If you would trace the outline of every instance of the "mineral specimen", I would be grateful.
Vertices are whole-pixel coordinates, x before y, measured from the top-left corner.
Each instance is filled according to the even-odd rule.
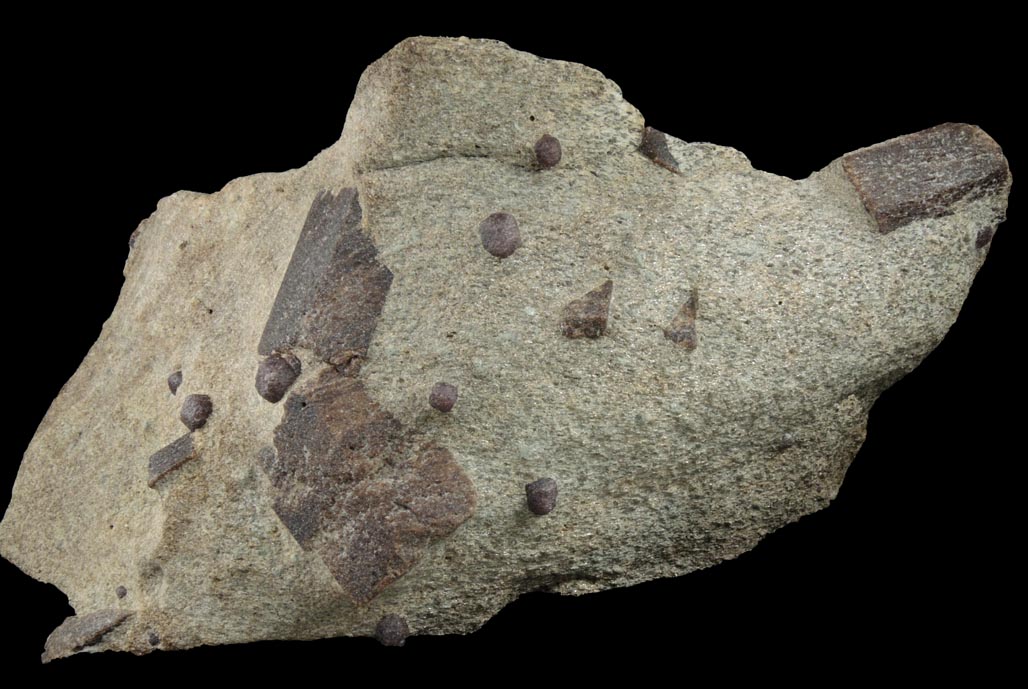
[[[677,140],[648,126],[615,85],[585,66],[536,58],[493,41],[418,38],[404,41],[364,72],[339,141],[301,169],[237,179],[214,195],[180,192],[164,199],[134,235],[121,299],[95,346],[53,404],[27,451],[0,533],[0,552],[25,571],[61,587],[77,611],[47,641],[43,660],[102,650],[150,651],[256,640],[361,635],[401,646],[408,635],[471,632],[520,593],[536,589],[578,594],[696,571],[751,549],[764,535],[829,503],[864,437],[868,409],[883,390],[918,364],[945,336],[1004,216],[1011,175],[997,143],[974,125],[944,124],[848,154],[798,182],[758,171],[735,149]]]

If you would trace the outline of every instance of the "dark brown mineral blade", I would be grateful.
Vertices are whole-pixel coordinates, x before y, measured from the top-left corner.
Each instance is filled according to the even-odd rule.
[[[973,125],[948,123],[852,152],[842,158],[843,170],[857,191],[865,207],[876,223],[880,232],[887,233],[916,220],[939,217],[949,214],[954,203],[963,199],[971,200],[1002,191],[1009,181],[1009,168],[998,144],[981,129]]]
[[[187,433],[155,453],[149,458],[149,473],[148,484],[153,489],[161,479],[187,462],[197,457],[197,453],[194,447],[191,433]]]
[[[356,189],[348,188],[337,193],[322,192],[314,199],[264,330],[258,349],[260,354],[269,355],[275,350],[298,346],[311,348],[322,361],[337,359],[347,353],[364,357],[393,278],[390,271],[376,260],[377,249],[361,228],[361,210]]]
[[[124,622],[132,613],[123,610],[110,609],[69,617],[51,633],[46,642],[42,662],[47,663],[52,660],[69,656],[82,649],[96,644],[109,632]]]
[[[571,339],[584,338],[598,338],[606,332],[613,282],[608,279],[600,286],[587,293],[584,297],[569,302],[563,310],[561,328],[564,336]]]

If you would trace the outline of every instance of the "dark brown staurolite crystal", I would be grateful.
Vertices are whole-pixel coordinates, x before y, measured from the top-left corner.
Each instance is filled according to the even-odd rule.
[[[298,543],[319,555],[347,595],[357,604],[366,604],[418,562],[425,545],[452,532],[472,514],[476,500],[474,487],[448,449],[432,442],[414,442],[402,423],[370,397],[361,379],[359,363],[365,356],[392,281],[392,273],[378,261],[376,248],[360,227],[361,209],[355,189],[343,189],[338,194],[320,193],[314,200],[262,336],[259,351],[269,355],[258,374],[257,387],[266,400],[277,401],[295,381],[300,362],[278,348],[294,346],[310,348],[323,364],[318,376],[287,395],[283,420],[275,431],[274,448],[266,447],[257,456],[274,489],[273,510]]]
[[[981,129],[970,125],[947,123],[852,152],[842,157],[842,167],[880,231],[887,233],[918,219],[938,217],[952,213],[953,204],[961,200],[972,200],[997,191],[1008,182],[1009,168],[998,144]]]

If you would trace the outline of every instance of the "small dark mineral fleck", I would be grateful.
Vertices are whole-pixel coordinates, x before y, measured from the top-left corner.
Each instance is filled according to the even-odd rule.
[[[547,514],[553,510],[556,504],[558,490],[556,481],[551,478],[543,478],[526,485],[527,504],[530,511],[537,515],[543,515]]]
[[[457,400],[458,392],[457,386],[443,382],[439,382],[434,385],[429,396],[429,404],[438,411],[445,412],[450,412]]]
[[[191,394],[185,399],[181,409],[180,416],[181,420],[192,432],[204,426],[213,409],[212,399],[207,395],[195,394]]]
[[[647,126],[644,130],[640,151],[655,163],[673,172],[680,172],[679,164],[670,151],[667,143],[665,134],[651,127]]]
[[[796,437],[791,433],[786,432],[782,435],[777,444],[777,448],[779,451],[783,451],[795,446],[797,443]]]
[[[975,243],[976,247],[980,249],[990,244],[995,234],[995,227],[986,227],[979,230]]]
[[[536,143],[534,148],[538,166],[542,169],[548,169],[557,165],[560,161],[562,157],[562,151],[560,143],[558,139],[548,134],[544,134]]]
[[[504,212],[498,212],[490,215],[481,223],[479,228],[482,245],[489,253],[500,258],[506,258],[513,254],[521,245],[521,238],[518,223],[511,214]]]
[[[175,395],[183,380],[182,370],[178,370],[170,375],[167,380],[168,387],[172,394]]]
[[[152,646],[156,646],[160,644],[160,639],[159,635],[155,632],[151,631],[148,635],[148,643]]]
[[[408,625],[404,618],[396,614],[387,614],[378,622],[375,632],[375,636],[380,643],[385,646],[402,647],[410,633]]]
[[[580,299],[573,300],[564,307],[561,324],[561,329],[564,336],[570,339],[587,338],[595,339],[606,333],[613,283],[609,278],[600,286],[590,291]]]
[[[256,376],[256,388],[261,397],[272,403],[279,402],[301,373],[301,363],[295,356],[287,352],[276,352],[262,360],[259,365]]]
[[[127,594],[127,589],[123,586],[118,586],[116,589],[116,594],[119,599],[124,598]]]

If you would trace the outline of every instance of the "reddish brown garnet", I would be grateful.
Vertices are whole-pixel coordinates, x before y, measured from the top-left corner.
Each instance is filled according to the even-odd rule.
[[[481,223],[479,228],[482,245],[489,253],[500,258],[506,258],[512,255],[521,245],[521,238],[518,223],[511,214],[504,212],[498,212],[490,215]]]
[[[544,134],[536,143],[534,148],[538,166],[542,169],[548,169],[557,165],[560,161],[562,157],[562,151],[560,143],[558,139],[548,134]]]
[[[457,386],[443,382],[439,382],[434,385],[429,396],[429,404],[435,409],[441,412],[450,412],[457,400],[458,394]]]
[[[551,478],[542,478],[526,486],[527,503],[530,511],[537,515],[545,515],[552,511],[556,506],[557,494],[557,484],[555,480]]]
[[[388,614],[381,618],[376,627],[375,635],[379,642],[385,646],[399,647],[404,646],[406,639],[410,634],[408,624],[404,618],[395,614]]]
[[[301,363],[293,354],[276,352],[262,361],[258,367],[255,384],[259,394],[269,402],[276,403],[281,400],[300,374],[301,370]]]
[[[180,418],[190,431],[194,431],[204,426],[213,409],[213,405],[210,397],[206,395],[196,394],[191,394],[185,400],[182,406],[180,414]]]

